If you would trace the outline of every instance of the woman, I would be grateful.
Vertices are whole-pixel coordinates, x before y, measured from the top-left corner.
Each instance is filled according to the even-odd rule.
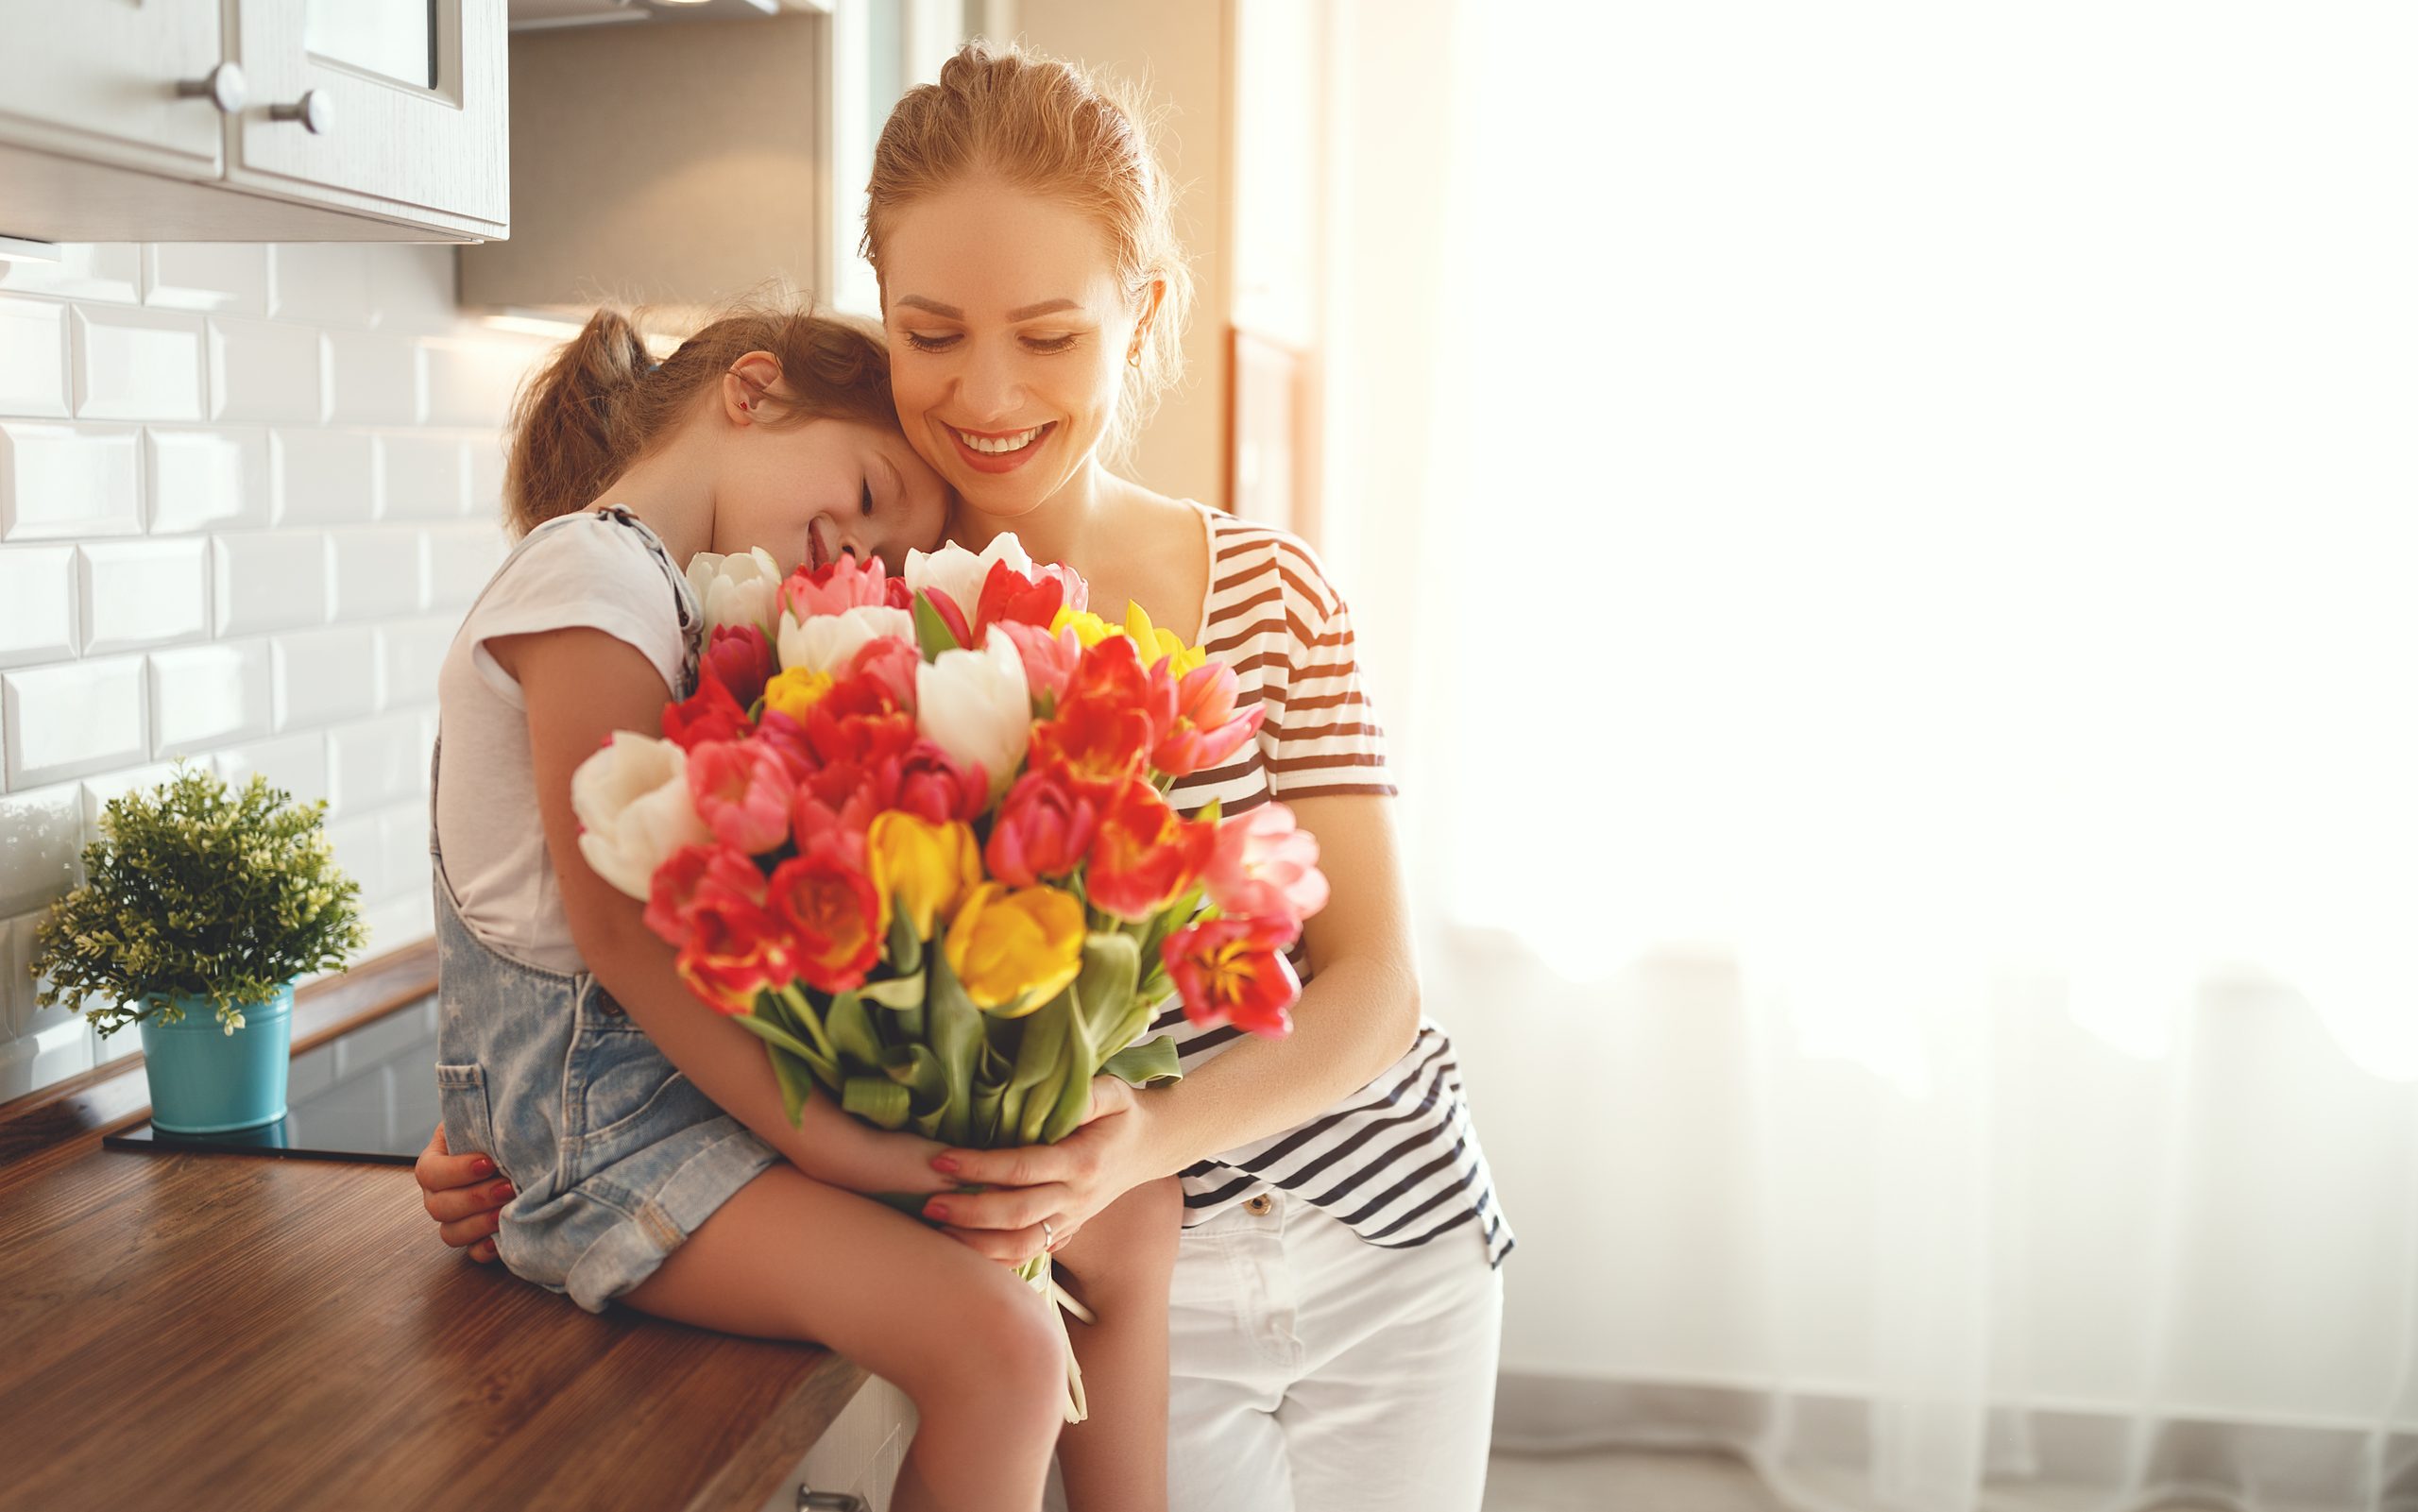
[[[1511,1247],[1467,1112],[1449,1040],[1422,1015],[1381,738],[1357,675],[1349,614],[1309,550],[1285,533],[1227,519],[1115,475],[1106,461],[1174,376],[1188,284],[1166,178],[1133,112],[1068,65],[972,44],[898,104],[880,139],[870,186],[864,246],[879,277],[896,409],[910,444],[959,494],[950,533],[972,550],[1011,530],[1036,559],[1065,561],[1087,578],[1099,606],[1132,602],[1228,661],[1270,715],[1249,757],[1178,786],[1181,808],[1218,799],[1230,815],[1281,797],[1319,841],[1335,895],[1305,927],[1296,1031],[1283,1042],[1189,1028],[1173,1009],[1154,1027],[1179,1039],[1185,1079],[1139,1096],[1110,1078],[1097,1084],[1100,1116],[1060,1145],[1011,1151],[950,1151],[934,1162],[944,1175],[995,1190],[935,1197],[926,1214],[984,1255],[1017,1259],[1075,1230],[1132,1188],[1176,1172],[1186,1193],[1170,1329],[1170,1505],[1190,1509],[1473,1508],[1481,1499],[1500,1322],[1499,1263]],[[418,1174],[449,1244],[478,1246],[490,1228],[474,1175],[433,1143]],[[1113,1412],[1070,1433],[1116,1432]]]

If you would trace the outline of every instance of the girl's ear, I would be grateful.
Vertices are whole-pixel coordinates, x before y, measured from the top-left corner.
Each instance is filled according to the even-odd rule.
[[[1136,297],[1138,306],[1137,324],[1127,353],[1127,362],[1132,365],[1138,365],[1141,351],[1148,340],[1166,292],[1166,281],[1162,278],[1152,278],[1139,292]]]
[[[757,350],[745,354],[734,362],[724,377],[722,398],[726,418],[736,425],[752,424],[770,396],[771,386],[780,379],[782,371],[778,359],[769,352]]]

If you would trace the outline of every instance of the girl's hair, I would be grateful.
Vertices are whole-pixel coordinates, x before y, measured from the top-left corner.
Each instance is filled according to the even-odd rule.
[[[591,503],[625,470],[668,435],[741,357],[760,349],[778,359],[782,376],[768,397],[775,403],[757,423],[778,428],[824,416],[898,426],[889,381],[888,353],[879,334],[860,324],[798,309],[741,307],[697,330],[658,364],[653,360],[634,320],[619,308],[600,307],[578,333],[523,382],[515,402],[508,437],[504,494],[507,521],[516,534]]]
[[[1190,272],[1173,224],[1173,190],[1149,140],[1151,123],[1137,93],[1069,64],[1013,45],[1000,49],[977,41],[964,45],[943,66],[938,82],[911,89],[893,110],[874,153],[861,249],[880,276],[884,243],[900,212],[922,197],[975,176],[1032,190],[1091,214],[1104,229],[1118,280],[1137,301],[1154,280],[1165,291],[1135,362],[1126,369],[1111,439],[1111,453],[1118,450],[1181,373],[1181,335],[1191,299]]]

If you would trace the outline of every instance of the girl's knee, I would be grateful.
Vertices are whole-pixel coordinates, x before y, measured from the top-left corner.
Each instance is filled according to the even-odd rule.
[[[940,1334],[947,1345],[937,1356],[918,1363],[911,1378],[895,1382],[923,1406],[926,1398],[963,1391],[990,1399],[1041,1395],[1051,1400],[1065,1372],[1065,1337],[1051,1315],[1051,1303],[1002,1271],[1003,1284],[970,1287],[942,1307]]]

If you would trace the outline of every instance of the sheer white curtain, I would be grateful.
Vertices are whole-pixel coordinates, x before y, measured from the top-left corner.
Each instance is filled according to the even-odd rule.
[[[2418,10],[2400,5],[1417,4],[1346,8],[1339,116],[1331,534],[1410,784],[1433,1000],[1463,1044],[1478,1118],[1524,1242],[1512,1268],[1505,1435],[1712,1438],[1743,1449],[1808,1508],[2133,1507],[2182,1490],[2248,1508],[2418,1508]]]

